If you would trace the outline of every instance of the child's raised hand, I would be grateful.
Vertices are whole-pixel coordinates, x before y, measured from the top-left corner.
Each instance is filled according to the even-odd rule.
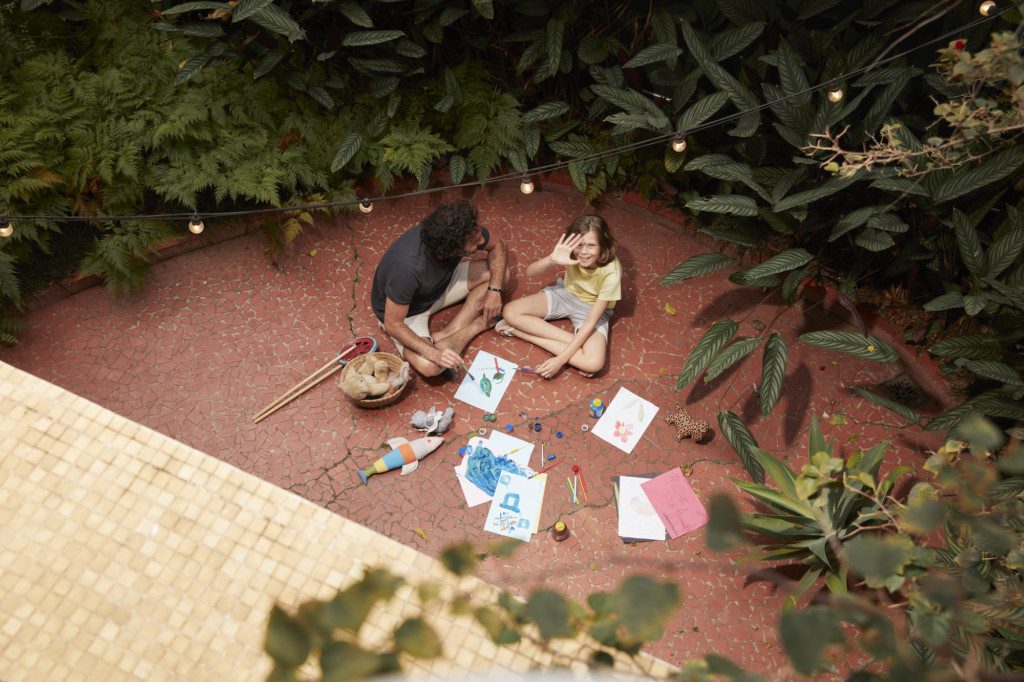
[[[574,234],[567,237],[564,233],[559,238],[558,242],[553,249],[549,257],[554,264],[565,266],[578,263],[578,260],[572,257],[572,253],[575,248],[583,238],[583,234]]]

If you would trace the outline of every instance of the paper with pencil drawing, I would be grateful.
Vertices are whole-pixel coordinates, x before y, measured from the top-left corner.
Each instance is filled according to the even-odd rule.
[[[645,400],[625,388],[620,389],[592,430],[595,435],[627,453],[631,453],[640,438],[653,420],[659,409],[656,405]]]
[[[648,479],[628,476],[619,476],[618,535],[633,540],[666,540],[666,529],[641,486]]]
[[[479,351],[469,368],[469,373],[464,375],[462,382],[455,394],[455,398],[487,412],[495,412],[500,401],[512,380],[518,367],[515,363],[493,355],[485,351]]]
[[[672,539],[703,526],[708,522],[708,513],[679,468],[675,468],[640,485]]]

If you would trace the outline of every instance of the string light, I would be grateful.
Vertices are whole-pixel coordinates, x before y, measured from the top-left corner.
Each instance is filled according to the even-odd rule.
[[[522,178],[520,185],[520,190],[524,195],[528,195],[534,193],[535,187],[530,175],[526,174]]]
[[[6,218],[0,218],[0,223],[7,222],[7,224],[0,228],[0,237],[6,238],[11,237],[14,231],[14,227],[12,222],[6,221]]]
[[[949,38],[960,35],[1009,11],[1013,5],[999,9],[994,0],[987,0],[978,7],[982,17],[921,44],[836,77],[830,82],[813,86],[688,128],[686,133],[690,135],[720,126],[748,115],[769,109],[783,102],[828,88],[827,99],[835,104],[843,99],[845,93],[838,84],[934,44],[944,44]],[[677,148],[676,139],[682,137],[682,133],[669,133],[603,150],[584,156],[537,166],[530,169],[526,176],[513,172],[458,184],[411,191],[382,197],[388,200],[396,200],[421,195],[479,186],[534,175],[542,175],[568,167],[572,163],[584,163],[634,151],[670,141],[674,150],[680,153],[685,147],[685,138]],[[300,211],[311,211],[350,206],[357,202],[361,212],[366,213],[372,212],[372,202],[368,199],[347,200],[297,206],[271,207],[245,210],[208,212],[207,217],[229,218]],[[15,215],[7,219],[63,222],[123,222],[139,220],[172,220],[189,218],[188,213],[166,213],[160,214],[76,216],[48,215]],[[0,229],[0,237],[13,232],[13,224]],[[528,183],[522,182],[521,191]]]
[[[188,228],[190,232],[197,235],[203,232],[205,226],[203,221],[199,218],[198,214],[194,214],[188,225]]]
[[[687,144],[685,138],[682,134],[679,134],[674,137],[671,143],[671,145],[674,152],[681,153],[686,149]]]

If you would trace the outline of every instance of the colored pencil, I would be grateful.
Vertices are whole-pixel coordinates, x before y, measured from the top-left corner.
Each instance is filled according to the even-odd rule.
[[[617,505],[618,503],[619,505],[619,492],[617,484],[613,481],[613,490]]]
[[[578,475],[583,497],[585,502],[589,502],[587,491],[583,474],[581,467],[578,465],[573,465],[573,469],[574,473]]]
[[[545,473],[551,469],[559,464],[559,462],[557,461],[555,462],[549,466],[537,472],[535,475],[539,475]]]
[[[536,373],[537,370],[531,367],[527,367],[523,366],[525,367],[519,367],[518,366],[517,371],[528,373]]]

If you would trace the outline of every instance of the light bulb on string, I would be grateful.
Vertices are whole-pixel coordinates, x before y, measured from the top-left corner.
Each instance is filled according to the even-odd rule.
[[[0,223],[6,222],[6,226],[0,227],[0,237],[6,238],[11,237],[14,231],[13,223],[8,221],[4,218],[0,218]]]
[[[988,16],[991,14],[992,10],[996,8],[996,2],[989,0],[984,1],[986,2],[981,3],[978,9],[979,13],[983,16]]]
[[[827,93],[827,98],[830,102],[835,103],[839,102],[843,99],[844,95],[843,89],[840,86],[836,85],[831,87],[830,87]]]
[[[534,192],[535,186],[530,176],[528,174],[523,176],[521,182],[520,186],[520,190],[524,195],[528,195]]]
[[[373,205],[369,198],[363,198],[359,203],[359,210],[365,214],[370,213],[373,209]]]
[[[189,223],[188,228],[190,232],[197,235],[203,232],[205,228],[204,222],[199,218],[198,214],[195,214],[192,218]]]
[[[672,150],[678,153],[682,153],[686,148],[687,144],[684,136],[680,134],[675,136],[671,143]]]

